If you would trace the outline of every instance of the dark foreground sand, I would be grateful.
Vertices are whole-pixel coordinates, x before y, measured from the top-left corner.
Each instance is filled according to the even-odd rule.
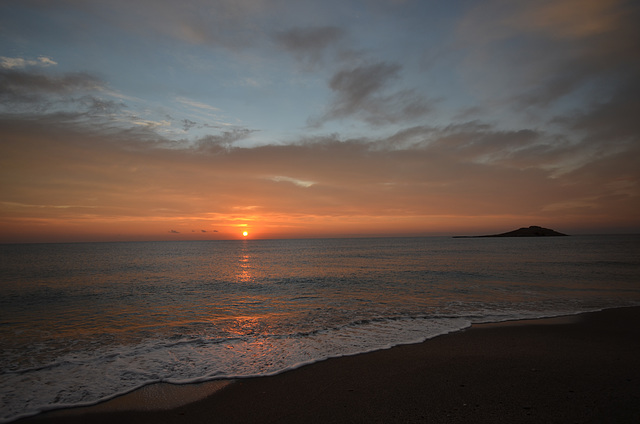
[[[328,360],[275,376],[235,381],[203,400],[164,411],[95,412],[90,408],[45,414],[18,422],[51,423],[330,423],[584,423],[640,423],[640,308],[623,308],[567,318],[475,326],[469,330],[435,338],[420,344],[402,346],[372,353]]]

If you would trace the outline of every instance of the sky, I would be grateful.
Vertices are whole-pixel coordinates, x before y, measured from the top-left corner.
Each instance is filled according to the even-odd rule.
[[[3,0],[0,5],[0,242],[33,242],[238,239],[245,230],[250,238],[409,236],[488,234],[536,224],[571,234],[640,232],[640,25],[640,2],[632,0],[488,0],[484,1],[376,0],[109,0]]]

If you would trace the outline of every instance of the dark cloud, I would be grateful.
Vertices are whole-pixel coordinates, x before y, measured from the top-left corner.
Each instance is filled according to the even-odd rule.
[[[617,0],[605,2],[583,2],[579,0],[545,1],[525,3],[517,2],[489,1],[471,10],[458,26],[459,36],[468,50],[468,59],[463,72],[468,72],[468,78],[481,89],[487,89],[487,95],[497,99],[496,93],[504,93],[511,107],[520,109],[549,107],[574,95],[583,98],[603,98],[636,78],[640,69],[640,38],[640,4],[633,0]],[[581,13],[570,12],[579,8]]]
[[[117,113],[126,107],[123,103],[100,98],[95,94],[106,88],[104,82],[95,76],[85,73],[70,73],[59,75],[42,73],[37,71],[17,69],[0,70],[0,114],[8,113],[14,116],[23,115],[44,120],[48,120],[56,117],[65,122],[74,120],[109,116]]]
[[[590,144],[597,145],[606,150],[614,150],[622,145],[634,144],[640,145],[640,96],[640,80],[629,78],[626,85],[622,85],[613,93],[609,97],[593,102],[580,111],[567,116],[557,118],[556,122],[565,124],[573,131],[584,136]]]
[[[123,109],[127,106],[122,102],[115,101],[111,100],[107,100],[93,96],[88,95],[81,97],[78,101],[87,111],[88,114],[93,115],[109,115],[119,113]]]
[[[169,230],[169,233],[178,234],[181,232],[171,229],[173,230]]]
[[[129,137],[137,136],[139,141],[153,139],[163,139],[155,131],[156,127],[165,123],[142,119],[135,111],[130,111],[126,104],[111,93],[106,83],[96,76],[88,73],[76,73],[54,74],[43,73],[37,70],[9,69],[11,70],[0,70],[0,117],[9,115],[17,119],[35,119],[53,126],[63,125],[79,125],[97,132],[108,131],[112,136],[127,132]],[[189,120],[177,121],[167,115],[166,119],[188,128],[195,126],[195,122]]]
[[[458,29],[465,39],[469,54],[465,69],[481,94],[486,88],[487,98],[495,104],[499,101],[511,110],[539,116],[548,133],[518,149],[508,148],[499,162],[521,168],[536,168],[550,171],[550,176],[566,183],[568,201],[548,210],[574,209],[580,213],[609,209],[614,205],[622,211],[638,205],[640,177],[631,163],[637,161],[640,142],[640,122],[637,117],[640,110],[640,57],[637,53],[640,49],[640,3],[626,0],[603,2],[582,2],[578,0],[545,1],[527,3],[490,1],[471,11]],[[582,200],[573,192],[583,191]],[[605,199],[610,199],[612,205],[604,206]]]
[[[192,128],[197,125],[197,123],[188,119],[183,119],[182,122],[183,128],[185,132],[190,130]]]
[[[246,138],[256,130],[246,129],[248,128],[236,128],[229,131],[225,131],[220,134],[207,136],[200,139],[196,142],[197,149],[200,150],[213,152],[215,151],[228,149],[232,147],[234,143]]]
[[[418,126],[405,129],[376,142],[375,149],[385,151],[396,151],[400,150],[423,151],[452,163],[473,163],[524,170],[525,169],[558,167],[573,155],[583,154],[587,151],[580,145],[573,145],[557,136],[533,129],[501,130],[489,124],[477,121],[470,121],[440,127]]]
[[[333,76],[329,84],[330,88],[340,96],[340,101],[349,112],[371,98],[375,93],[379,91],[392,80],[397,79],[401,69],[400,65],[381,62],[370,65],[361,66],[351,69],[340,71]]]
[[[388,93],[394,82],[400,78],[401,65],[384,62],[379,62],[373,64],[363,65],[353,68],[340,70],[330,79],[329,86],[335,94],[335,98],[329,107],[329,111],[321,117],[309,119],[311,125],[318,126],[331,120],[353,117],[363,120],[373,125],[380,125],[410,120],[426,114],[432,108],[426,100],[411,90],[399,90]]]
[[[307,68],[311,68],[320,63],[327,49],[336,44],[343,39],[345,35],[343,29],[333,26],[326,26],[322,27],[302,28],[293,28],[286,31],[281,31],[274,34],[275,41],[286,50],[293,54],[295,58],[301,62]]]
[[[43,96],[50,95],[64,95],[74,93],[98,90],[104,87],[104,83],[96,77],[86,73],[69,73],[58,76],[20,70],[10,70],[2,69],[0,72],[0,97],[4,103],[29,102],[34,102],[41,101]]]
[[[448,152],[455,155],[462,161],[475,161],[494,162],[508,157],[513,153],[540,142],[542,137],[538,132],[528,129],[512,131],[505,131],[497,130],[489,125],[474,121],[466,123],[450,125],[439,131],[435,134],[435,141],[428,143],[428,148],[442,152]]]

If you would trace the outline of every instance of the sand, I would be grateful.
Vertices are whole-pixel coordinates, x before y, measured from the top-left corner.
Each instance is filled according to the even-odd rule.
[[[474,326],[467,330],[435,338],[419,344],[402,346],[365,354],[327,360],[274,376],[236,380],[198,401],[157,411],[150,411],[141,398],[132,401],[137,412],[113,408],[82,408],[43,414],[17,422],[25,423],[349,423],[640,423],[640,308],[621,308],[571,317]]]

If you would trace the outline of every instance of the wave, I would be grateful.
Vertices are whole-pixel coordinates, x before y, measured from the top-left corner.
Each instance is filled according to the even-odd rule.
[[[162,382],[176,384],[197,383],[221,379],[234,379],[273,375],[330,358],[354,355],[393,347],[398,345],[417,343],[442,335],[462,330],[474,324],[567,315],[597,310],[520,311],[486,314],[459,315],[442,313],[413,316],[380,317],[357,319],[343,325],[303,332],[245,337],[214,338],[192,337],[168,343],[166,339],[150,339],[134,345],[103,348],[96,351],[76,352],[60,358],[55,362],[40,366],[2,372],[3,402],[7,407],[0,418],[0,423],[6,423],[22,417],[53,409],[91,405],[108,400],[150,384]]]

